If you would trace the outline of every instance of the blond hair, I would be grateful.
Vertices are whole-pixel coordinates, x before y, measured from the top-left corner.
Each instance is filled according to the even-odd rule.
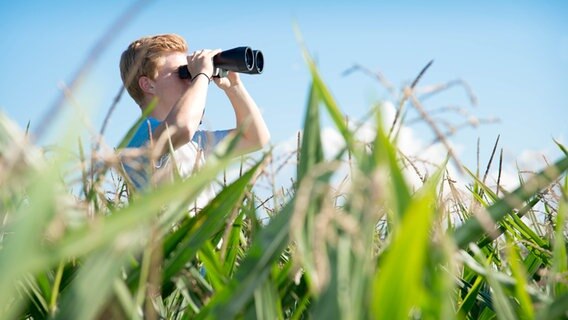
[[[120,61],[120,70],[122,81],[128,92],[138,105],[142,106],[144,102],[144,93],[137,82],[141,76],[146,76],[153,80],[157,75],[157,70],[160,62],[160,58],[166,53],[175,52],[187,53],[188,47],[186,42],[181,36],[174,34],[163,34],[161,35],[149,36],[141,38],[132,42],[122,54]]]

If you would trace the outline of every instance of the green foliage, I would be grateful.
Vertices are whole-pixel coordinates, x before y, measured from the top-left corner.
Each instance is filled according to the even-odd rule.
[[[102,164],[88,159],[81,145],[78,160],[58,153],[52,156],[30,143],[25,135],[5,117],[0,116],[0,308],[1,319],[89,319],[104,318],[231,319],[235,318],[280,319],[449,319],[534,319],[566,318],[568,310],[566,223],[568,204],[567,156],[525,181],[514,191],[500,196],[477,175],[468,170],[472,181],[467,200],[457,195],[454,183],[447,176],[447,160],[414,191],[405,177],[407,162],[387,133],[379,110],[372,110],[376,134],[371,142],[359,142],[306,49],[302,48],[312,79],[309,93],[294,184],[283,204],[263,213],[254,192],[255,181],[264,168],[268,157],[260,157],[194,216],[188,213],[196,197],[232,163],[231,148],[239,137],[226,143],[204,168],[186,180],[179,179],[139,193],[129,186],[117,155],[103,159]],[[327,114],[346,144],[340,153],[329,159],[324,156],[320,120]],[[141,117],[121,142],[121,148],[141,121]],[[341,189],[334,182],[345,175]],[[544,208],[539,220],[536,208]],[[119,178],[109,182],[109,176]]]

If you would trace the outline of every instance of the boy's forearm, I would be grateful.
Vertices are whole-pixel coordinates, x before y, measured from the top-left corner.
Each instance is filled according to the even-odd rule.
[[[172,109],[164,121],[156,131],[156,137],[160,137],[166,130],[169,130],[170,136],[174,149],[189,142],[197,130],[199,126],[205,105],[208,88],[208,80],[204,77],[197,77],[189,88]]]
[[[242,83],[225,90],[225,91],[233,107],[235,113],[237,130],[243,128],[243,138],[248,142],[248,146],[252,149],[259,149],[268,143],[270,136],[268,129],[260,111],[255,101],[250,95]]]

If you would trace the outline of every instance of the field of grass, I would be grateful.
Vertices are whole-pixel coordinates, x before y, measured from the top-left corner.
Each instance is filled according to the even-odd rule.
[[[137,193],[126,182],[118,153],[104,156],[80,146],[77,156],[33,146],[27,133],[0,115],[0,319],[12,319],[350,319],[562,319],[568,317],[568,267],[567,254],[568,154],[562,145],[557,146],[567,155],[531,177],[519,174],[520,187],[513,191],[487,185],[483,176],[460,166],[470,177],[469,184],[460,186],[448,175],[447,166],[457,164],[451,151],[446,162],[436,164],[437,169],[423,176],[423,184],[416,190],[405,180],[404,168],[413,165],[396,148],[397,131],[385,128],[378,109],[368,111],[376,126],[372,142],[359,142],[327,88],[311,58],[305,54],[312,81],[296,157],[298,166],[290,189],[263,200],[255,195],[255,184],[271,160],[270,150],[251,165],[244,166],[237,179],[226,184],[214,199],[195,216],[188,212],[198,194],[235,161],[230,155],[233,140],[222,147],[203,169],[186,180],[179,180]],[[330,116],[346,147],[333,158],[325,158],[320,132],[322,115]],[[399,109],[413,107],[429,122],[411,86],[403,89]],[[333,187],[343,164],[350,166],[342,189]]]

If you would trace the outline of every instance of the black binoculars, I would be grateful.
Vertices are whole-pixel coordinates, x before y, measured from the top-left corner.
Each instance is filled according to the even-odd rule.
[[[220,52],[213,57],[213,62],[214,70],[212,76],[215,77],[225,77],[229,71],[250,74],[259,74],[263,72],[264,60],[262,52],[259,50],[254,50],[246,46],[244,47],[239,47]],[[178,72],[180,79],[191,79],[193,78],[188,69],[187,65],[179,66]]]

